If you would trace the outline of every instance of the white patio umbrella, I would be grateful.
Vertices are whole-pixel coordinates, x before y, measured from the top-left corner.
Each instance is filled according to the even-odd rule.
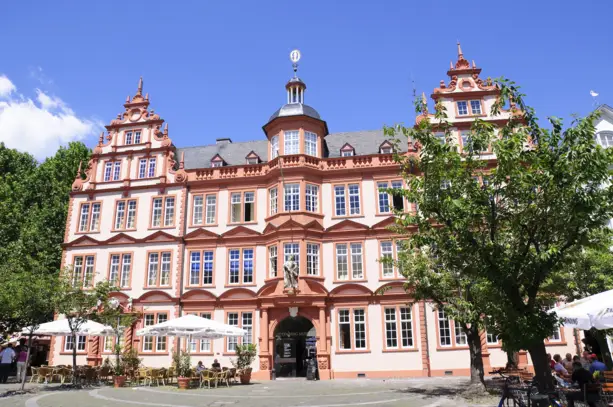
[[[555,312],[562,321],[563,325],[568,327],[588,330],[592,328],[601,329],[606,329],[613,328],[613,290],[603,292],[569,303],[553,309],[549,312]]]
[[[194,315],[189,314],[181,317],[169,320],[158,324],[145,327],[136,332],[136,336],[171,336],[210,339],[215,339],[225,337],[240,337],[247,333],[245,330]]]
[[[36,335],[65,336],[69,336],[72,334],[67,319],[60,319],[42,324],[35,330],[32,326],[23,328],[21,333],[30,334],[31,332]],[[79,328],[76,334],[81,335],[111,335],[113,331],[112,328],[91,320],[86,320]]]

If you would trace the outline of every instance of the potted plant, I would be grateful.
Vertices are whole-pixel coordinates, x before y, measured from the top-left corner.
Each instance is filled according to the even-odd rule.
[[[138,369],[141,365],[142,359],[138,357],[138,353],[136,349],[132,348],[123,352],[121,360],[122,364],[123,364],[124,374],[133,376]]]
[[[113,374],[113,383],[115,388],[119,388],[124,386],[126,379],[125,370],[125,366],[123,362],[119,357],[119,349],[117,351],[117,358],[115,362],[110,364],[112,368]],[[115,347],[119,348],[119,344]]]
[[[249,384],[250,382],[252,370],[251,365],[256,358],[257,350],[255,344],[248,344],[244,345],[236,345],[236,359],[231,361],[232,365],[236,368],[240,376],[241,384]]]
[[[191,358],[189,354],[185,351],[181,351],[181,353],[173,353],[173,364],[175,368],[177,375],[177,380],[179,389],[188,389],[191,381],[191,375],[192,371],[191,366]]]

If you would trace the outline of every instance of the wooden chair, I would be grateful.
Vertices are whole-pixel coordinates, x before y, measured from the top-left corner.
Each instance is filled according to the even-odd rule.
[[[602,400],[604,400],[607,406],[613,406],[613,383],[606,382],[601,384],[600,393]]]
[[[167,383],[169,384],[173,383],[173,380],[176,376],[175,368],[176,367],[172,366],[166,371],[166,375]]]
[[[159,387],[159,383],[160,379],[162,381],[162,385],[166,385],[165,378],[166,380],[167,369],[165,368],[160,368],[156,380]]]
[[[40,379],[44,379],[44,383],[46,384],[53,381],[53,369],[48,367],[42,367],[38,370],[38,374],[39,380],[37,380],[37,383]]]
[[[606,371],[602,372],[602,381],[608,383],[613,383],[613,371]]]
[[[229,369],[232,382],[236,384],[238,381],[237,376],[238,378],[237,369],[235,368],[231,368]]]
[[[216,387],[217,382],[216,381],[216,373],[209,370],[204,370],[200,372],[200,388],[202,388],[205,383],[207,384],[209,389],[211,388],[211,383],[214,382]]]
[[[67,379],[71,379],[68,381],[72,381],[72,375],[73,377],[72,369],[69,369],[65,367],[61,369],[59,373],[60,377],[60,381],[62,385],[63,384],[65,383]]]
[[[40,378],[39,373],[39,367],[31,367],[31,376],[30,383],[32,383],[36,378],[36,382],[38,382]]]
[[[230,372],[231,371],[227,370],[226,371],[222,371],[217,373],[216,376],[216,388],[219,383],[225,383],[228,388],[229,386]]]
[[[148,373],[149,368],[140,368],[135,372],[134,379],[135,380],[137,385],[140,385],[142,380],[143,381],[143,385],[147,385]]]

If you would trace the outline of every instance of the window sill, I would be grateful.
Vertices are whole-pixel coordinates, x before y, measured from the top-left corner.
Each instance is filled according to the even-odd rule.
[[[206,285],[186,285],[185,288],[188,289],[193,289],[210,288],[215,288],[215,285],[213,284],[208,284]],[[167,288],[173,288],[171,287],[164,287]]]
[[[131,285],[130,287],[116,287],[116,290],[121,291],[128,291],[132,290],[132,289]]]
[[[379,280],[379,282],[383,282],[398,281],[404,281],[404,277],[380,277]]]
[[[76,235],[81,235],[94,234],[98,234],[100,233],[99,229],[98,231],[77,231],[73,233]]]
[[[318,218],[323,219],[325,215],[321,213],[317,212],[301,211],[280,211],[272,215],[271,215],[264,219],[265,222],[268,222],[277,218],[281,216],[287,216],[302,215],[314,217]]]
[[[385,349],[381,351],[384,353],[398,353],[413,352],[417,352],[420,350],[416,348],[407,348],[405,349]]]
[[[214,356],[214,352],[197,352],[193,351],[189,353],[191,354],[189,355],[196,356]]]
[[[108,181],[100,181],[96,184],[107,184],[122,183],[125,181],[123,180],[110,180]]]
[[[258,223],[258,221],[250,221],[246,222],[228,222],[228,226],[232,226],[247,225],[257,225]]]
[[[138,229],[134,228],[130,228],[132,229],[111,229],[111,232],[113,233],[130,232],[135,231]]]
[[[335,351],[335,354],[365,354],[370,353],[372,352],[368,349],[364,349],[366,350],[339,350]]]
[[[243,284],[237,283],[239,284],[226,284],[225,283],[224,288],[230,288],[251,287],[255,287],[258,285],[255,283]]]
[[[467,346],[454,346],[442,347],[439,345],[438,344],[436,350],[439,351],[458,351],[467,350],[470,348]]]
[[[215,224],[192,224],[188,225],[188,228],[200,228],[213,227],[217,227],[218,225],[218,223],[213,223]]]
[[[172,226],[167,226],[153,227],[149,227],[148,230],[159,230],[172,229],[176,228],[176,225],[170,225]]]
[[[169,286],[145,286],[144,285],[143,290],[151,290],[168,289],[172,289],[172,286],[168,285]]]
[[[223,351],[222,356],[236,356],[236,352],[224,352]]]
[[[552,342],[546,341],[545,344],[545,346],[566,346],[567,344],[567,342],[565,341],[556,342]]]
[[[316,275],[300,275],[299,278],[311,279],[317,281],[325,281],[325,277],[324,276]]]
[[[342,280],[338,280],[334,279],[336,280],[331,281],[335,284],[355,283],[366,283],[369,281],[366,279],[352,279]]]
[[[486,344],[488,349],[500,349],[502,348],[502,344]]]
[[[139,351],[138,355],[141,356],[149,356],[147,355],[154,356],[166,356],[170,353],[168,351],[152,352],[143,351]]]
[[[365,217],[365,215],[363,214],[358,214],[356,215],[334,215],[330,218],[333,220],[339,219],[358,218]]]

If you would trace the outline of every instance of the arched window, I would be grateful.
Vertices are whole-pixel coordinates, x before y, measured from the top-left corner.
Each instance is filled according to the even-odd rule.
[[[271,138],[271,159],[278,157],[279,153],[279,136],[276,135]]]

